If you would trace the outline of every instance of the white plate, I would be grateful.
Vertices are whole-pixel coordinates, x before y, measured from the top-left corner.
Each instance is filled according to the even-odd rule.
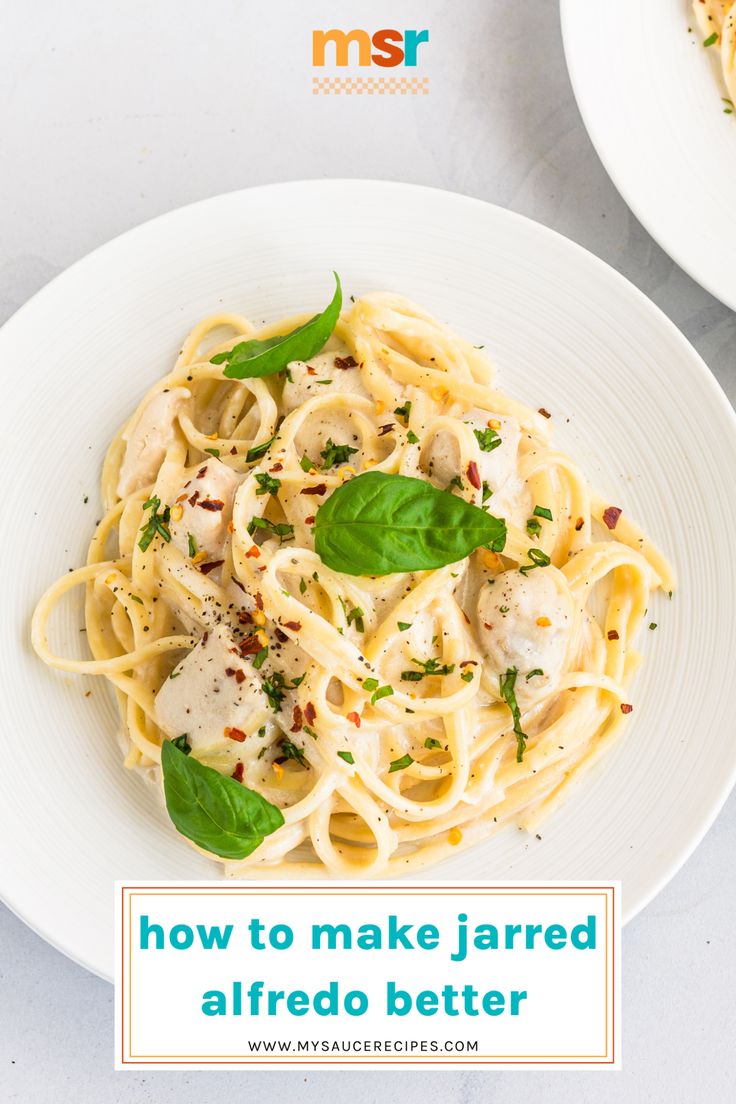
[[[667,253],[701,285],[732,308],[736,310],[736,209],[733,204],[733,184],[736,179],[736,115],[724,115],[726,92],[717,62],[716,47],[706,49],[691,12],[690,0],[561,0],[563,40],[572,84],[586,128],[607,171],[632,211]]]
[[[660,628],[642,635],[646,662],[632,692],[635,709],[626,739],[543,830],[541,842],[511,829],[435,869],[439,878],[622,878],[628,918],[665,884],[702,837],[730,790],[736,769],[728,675],[736,649],[733,486],[736,482],[736,418],[701,359],[664,315],[618,274],[577,246],[536,223],[475,200],[419,187],[386,183],[325,181],[270,186],[211,199],[152,221],[99,249],[55,280],[15,315],[0,333],[0,358],[6,377],[2,467],[5,532],[0,590],[3,703],[0,809],[1,887],[8,904],[44,937],[86,967],[108,978],[112,972],[112,886],[114,878],[191,879],[216,876],[215,868],[177,837],[146,787],[122,768],[113,703],[102,682],[66,677],[43,666],[30,651],[28,624],[34,603],[48,582],[82,560],[99,506],[96,487],[105,444],[141,395],[170,365],[186,329],[215,306],[242,310],[258,321],[321,306],[330,290],[332,268],[339,270],[347,294],[389,287],[408,295],[487,349],[498,363],[501,385],[524,401],[553,412],[558,444],[572,453],[602,492],[640,521],[675,561],[682,585],[674,600],[658,599],[650,614]],[[57,637],[78,647],[80,615],[72,608]]]

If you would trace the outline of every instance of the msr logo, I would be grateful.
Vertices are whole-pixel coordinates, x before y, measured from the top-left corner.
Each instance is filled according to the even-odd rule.
[[[355,62],[361,67],[379,66],[389,68],[399,66],[416,67],[419,46],[429,41],[429,31],[381,29],[371,34],[364,30],[357,29],[349,31],[332,30],[313,30],[312,61],[314,67],[322,67],[331,63],[326,60],[328,44],[334,47],[332,64],[343,68]]]

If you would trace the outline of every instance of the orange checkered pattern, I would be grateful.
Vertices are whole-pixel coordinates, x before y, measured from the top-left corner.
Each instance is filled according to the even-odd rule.
[[[429,91],[429,77],[347,77],[316,77],[312,77],[312,91],[314,95],[332,95],[336,94],[361,95],[427,95]]]

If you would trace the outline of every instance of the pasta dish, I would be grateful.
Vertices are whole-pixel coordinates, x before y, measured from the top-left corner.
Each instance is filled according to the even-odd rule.
[[[723,101],[727,104],[726,113],[733,113],[736,96],[736,2],[732,0],[693,0],[692,7],[699,31],[703,36],[703,46],[717,53],[720,67],[729,97]]]
[[[227,874],[360,877],[401,874],[434,862],[511,822],[532,832],[622,734],[632,709],[628,688],[640,659],[634,644],[654,590],[672,591],[673,573],[662,555],[621,509],[592,491],[573,459],[552,447],[550,413],[526,407],[494,386],[494,371],[485,354],[398,294],[372,293],[345,305],[337,276],[334,298],[320,315],[288,318],[257,332],[246,318],[226,312],[207,317],[188,335],[172,370],[156,383],[111,442],[101,475],[105,513],[91,539],[86,565],[64,576],[40,599],[31,635],[39,657],[62,671],[105,676],[118,696],[126,765],[157,785],[175,828],[201,851],[222,862]],[[50,647],[46,625],[57,602],[78,585],[84,586],[87,659],[61,658]]]

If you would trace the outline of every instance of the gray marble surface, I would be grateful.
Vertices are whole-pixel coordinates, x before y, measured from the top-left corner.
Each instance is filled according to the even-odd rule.
[[[263,3],[258,0],[160,0],[156,3],[78,0],[72,5],[7,0],[0,39],[0,131],[4,165],[0,180],[0,321],[57,273],[106,239],[161,212],[212,194],[271,181],[326,176],[390,178],[432,185],[491,200],[552,226],[607,260],[654,300],[692,341],[728,394],[736,400],[736,317],[673,264],[629,212],[599,162],[580,120],[565,69],[556,0],[454,0],[359,0]],[[291,1099],[318,1104],[327,1092],[361,1104],[394,1099],[434,1104],[505,1104],[534,1097],[549,1102],[706,1102],[735,1098],[736,954],[731,920],[736,900],[736,799],[733,795],[705,840],[675,879],[624,932],[624,1071],[620,1073],[375,1074],[112,1073],[112,989],[47,946],[7,910],[0,910],[0,1099],[38,1104],[168,1101],[188,1102]],[[312,97],[309,61],[312,27],[430,27],[432,94],[423,98]]]

